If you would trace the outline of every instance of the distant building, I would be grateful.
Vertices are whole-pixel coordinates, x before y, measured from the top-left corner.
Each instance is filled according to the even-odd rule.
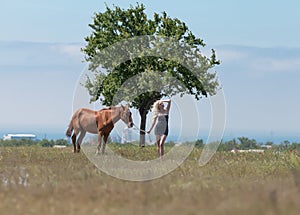
[[[110,137],[112,142],[119,143],[121,142],[121,137],[120,136],[115,134],[116,135],[111,135]]]
[[[230,151],[233,153],[245,153],[252,152],[262,154],[264,154],[264,150],[262,149],[254,149],[242,150],[234,149]]]
[[[121,143],[124,144],[132,141],[132,130],[126,127],[126,128],[123,129],[121,140]]]
[[[7,134],[3,136],[3,140],[11,140],[15,139],[19,140],[24,139],[28,139],[32,140],[36,139],[36,135],[34,134]]]
[[[261,148],[270,149],[272,148],[272,145],[262,145]]]

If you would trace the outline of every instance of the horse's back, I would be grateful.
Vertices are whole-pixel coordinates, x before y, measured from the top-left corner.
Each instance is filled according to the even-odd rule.
[[[78,116],[76,116],[77,120],[77,123],[79,127],[79,129],[84,130],[87,132],[92,133],[97,133],[97,126],[96,119],[95,114],[96,116],[96,111],[89,109],[85,108],[81,108],[77,110],[75,114]]]
[[[87,132],[96,134],[97,132],[98,134],[98,130],[102,130],[102,132],[109,133],[114,126],[108,126],[109,123],[110,125],[112,121],[111,118],[111,110],[115,108],[113,107],[106,107],[108,108],[103,108],[97,111],[86,108],[81,108],[77,110],[74,114],[73,119],[73,124],[74,126],[81,130],[85,130]]]

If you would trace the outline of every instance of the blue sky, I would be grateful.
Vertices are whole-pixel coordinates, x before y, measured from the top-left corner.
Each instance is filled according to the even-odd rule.
[[[227,112],[226,134],[231,137],[245,135],[249,132],[258,133],[269,137],[288,134],[299,137],[300,105],[300,88],[298,82],[300,78],[300,41],[299,15],[300,2],[295,0],[283,1],[276,0],[252,1],[227,0],[201,1],[163,1],[139,1],[145,4],[147,12],[150,18],[154,12],[166,11],[171,17],[175,17],[185,21],[194,34],[203,39],[209,48],[215,48],[222,64],[216,68],[226,96]],[[1,29],[0,40],[0,98],[1,102],[0,113],[0,133],[7,132],[36,132],[43,133],[64,131],[72,113],[73,92],[79,77],[85,66],[80,48],[84,46],[84,37],[90,34],[88,24],[92,22],[93,13],[105,10],[105,5],[102,1],[56,0],[49,1],[31,0],[13,0],[7,1],[1,0],[0,15],[0,25]],[[121,1],[105,1],[109,5],[113,4],[126,8],[137,1]],[[203,116],[203,124],[208,124],[207,119]]]
[[[193,0],[177,1],[172,2],[168,1],[146,0],[148,1],[120,1],[104,1],[110,6],[114,4],[126,8],[130,4],[134,4],[140,2],[145,4],[149,15],[158,12],[166,11],[172,17],[176,17],[186,22],[192,31],[203,38],[207,44],[219,45],[220,44],[230,44],[266,47],[280,46],[299,47],[298,39],[300,36],[298,25],[299,17],[299,1],[295,0],[282,1],[280,0],[265,0],[261,1],[257,0],[250,1],[230,0],[197,1]],[[42,1],[36,0],[1,0],[0,16],[2,31],[1,30],[0,40],[9,40],[43,42],[82,42],[84,37],[88,35],[90,31],[88,25],[92,20],[93,12],[102,11],[105,7],[103,1],[89,0],[90,1],[76,0],[51,0]]]

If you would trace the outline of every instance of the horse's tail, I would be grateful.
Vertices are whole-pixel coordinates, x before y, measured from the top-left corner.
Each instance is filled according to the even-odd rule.
[[[74,120],[71,120],[71,121],[68,128],[66,132],[66,135],[67,137],[71,137],[73,129],[73,125],[72,121]]]
[[[70,122],[68,128],[66,132],[66,136],[71,137],[72,133],[74,129],[74,125],[76,129],[76,125],[78,122],[78,117],[80,114],[82,110],[83,109],[80,109],[78,110],[74,113]]]

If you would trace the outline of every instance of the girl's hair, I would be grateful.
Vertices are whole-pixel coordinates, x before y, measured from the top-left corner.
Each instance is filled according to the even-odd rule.
[[[152,109],[153,114],[152,119],[153,122],[158,116],[159,110],[159,102],[161,101],[157,100],[158,101],[154,102]]]
[[[159,112],[159,100],[155,102],[154,102],[152,110],[152,112],[156,113],[154,112]]]

